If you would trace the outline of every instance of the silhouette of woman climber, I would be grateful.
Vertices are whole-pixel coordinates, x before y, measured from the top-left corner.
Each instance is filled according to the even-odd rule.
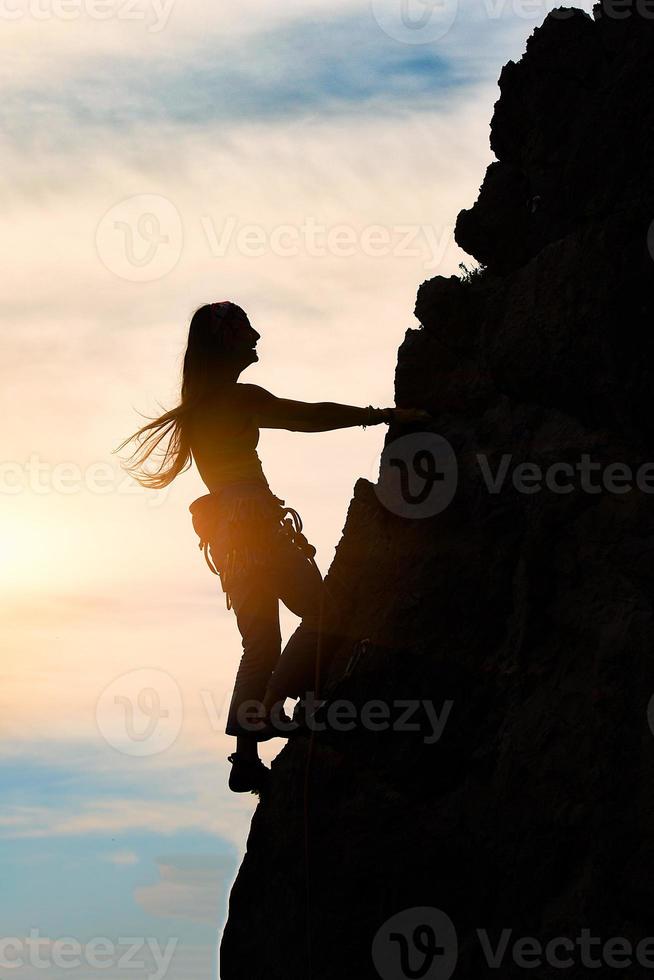
[[[147,488],[165,488],[194,461],[209,492],[191,505],[193,524],[210,567],[219,574],[228,605],[234,608],[244,650],[229,710],[226,732],[238,740],[228,785],[234,792],[260,791],[269,771],[258,757],[258,742],[281,734],[284,699],[306,695],[315,679],[325,592],[312,547],[302,533],[301,517],[270,491],[256,450],[260,427],[306,432],[320,432],[360,425],[424,420],[428,414],[417,410],[360,408],[332,403],[310,403],[278,398],[259,386],[239,383],[239,375],[259,358],[255,348],[260,337],[241,308],[230,301],[201,306],[192,317],[184,361],[180,405],[146,425],[122,444],[121,449],[136,439],[137,446],[126,467]],[[303,621],[281,654],[279,599]],[[157,451],[161,456],[154,472],[145,469],[145,462]]]

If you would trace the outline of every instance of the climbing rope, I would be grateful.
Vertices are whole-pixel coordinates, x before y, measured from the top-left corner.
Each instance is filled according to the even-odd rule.
[[[311,905],[311,877],[310,826],[310,777],[315,737],[315,726],[311,725],[305,770],[304,787],[304,847],[305,869],[306,915],[306,938],[308,971],[307,980],[312,980],[313,975],[312,964],[312,941],[311,928],[312,924]],[[320,605],[319,625],[317,637],[314,679],[315,696],[317,701],[320,687],[320,675],[324,613],[324,606],[326,587],[323,580]]]

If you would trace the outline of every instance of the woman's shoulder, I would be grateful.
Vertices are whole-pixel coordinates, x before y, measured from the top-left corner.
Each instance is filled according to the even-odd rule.
[[[273,398],[270,392],[263,388],[257,385],[239,382],[235,384],[234,399],[241,407],[256,411]]]
[[[242,418],[256,415],[272,397],[268,391],[256,385],[234,382],[222,386],[203,402],[200,413],[202,417],[223,424],[233,418]]]

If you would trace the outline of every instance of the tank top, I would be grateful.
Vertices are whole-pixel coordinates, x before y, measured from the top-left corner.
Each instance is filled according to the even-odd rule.
[[[201,477],[210,492],[217,493],[228,487],[240,484],[257,484],[269,489],[257,451],[259,439],[259,430],[253,417],[234,407],[234,399],[230,397],[231,386],[209,403],[205,403],[195,414],[190,423],[190,435],[191,451]]]

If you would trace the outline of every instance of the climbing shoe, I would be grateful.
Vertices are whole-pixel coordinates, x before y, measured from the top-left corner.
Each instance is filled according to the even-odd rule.
[[[244,758],[235,753],[227,757],[232,766],[229,781],[229,789],[236,793],[250,792],[258,795],[266,788],[270,775],[270,771],[257,757],[256,761]]]

